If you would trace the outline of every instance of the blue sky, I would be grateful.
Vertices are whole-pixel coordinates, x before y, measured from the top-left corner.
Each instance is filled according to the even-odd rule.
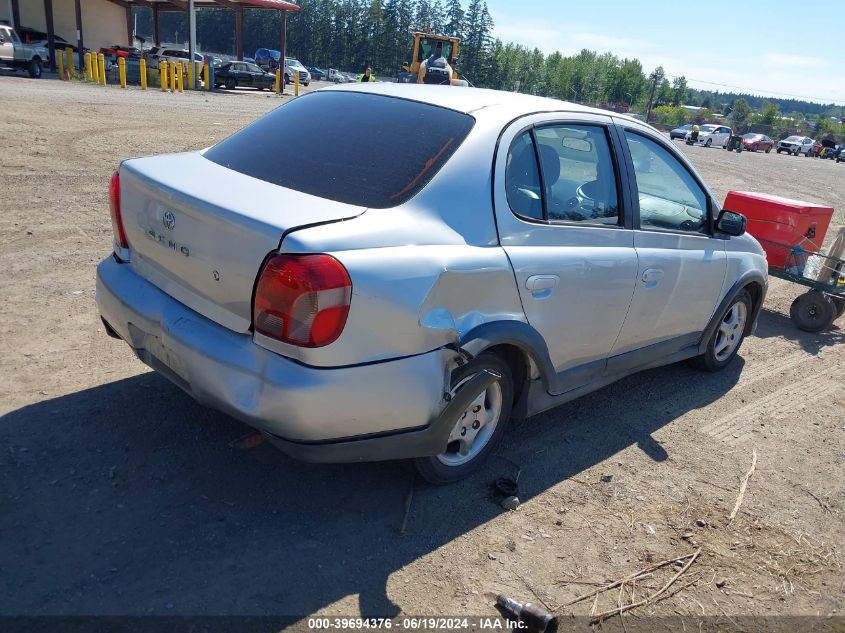
[[[557,50],[564,54],[573,54],[584,48],[640,59],[647,74],[657,66],[663,66],[668,76],[685,75],[690,85],[697,88],[742,91],[768,96],[795,97],[813,101],[845,103],[845,0],[812,0],[806,3],[780,0],[753,0],[719,4],[671,2],[658,0],[486,0],[495,23],[494,36],[537,48],[548,54]]]

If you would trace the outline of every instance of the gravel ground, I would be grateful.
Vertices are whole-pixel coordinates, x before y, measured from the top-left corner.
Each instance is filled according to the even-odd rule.
[[[599,586],[665,560],[701,552],[662,602],[633,610],[625,620],[633,624],[650,614],[718,617],[726,625],[741,615],[839,615],[845,604],[842,563],[845,534],[843,463],[845,456],[845,337],[841,327],[817,334],[800,333],[789,321],[788,308],[799,289],[773,279],[757,333],[746,342],[737,363],[718,375],[701,374],[681,364],[643,373],[512,428],[501,451],[477,476],[456,485],[436,489],[416,482],[405,534],[400,533],[412,476],[401,463],[314,466],[290,460],[266,444],[234,441],[250,432],[241,423],[202,407],[136,360],[126,345],[105,336],[94,303],[94,265],[111,250],[107,179],[122,157],[205,148],[280,103],[269,94],[166,94],[5,76],[0,78],[0,216],[3,301],[0,307],[0,570],[0,615],[331,615],[462,614],[495,615],[490,596],[497,591],[559,607]],[[845,166],[820,160],[683,147],[720,197],[730,189],[755,190],[831,204],[838,209],[834,225],[845,225]],[[627,585],[562,609],[567,614],[588,615],[655,591],[680,568],[670,565]],[[491,479],[518,474],[523,505],[515,512],[503,511],[488,492]],[[758,459],[738,516],[727,521],[755,451]]]

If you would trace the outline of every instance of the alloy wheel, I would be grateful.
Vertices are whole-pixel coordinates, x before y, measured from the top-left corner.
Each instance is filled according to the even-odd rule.
[[[742,302],[736,302],[727,312],[723,318],[717,331],[717,337],[713,348],[715,357],[717,361],[722,362],[729,358],[737,348],[741,342],[747,318],[747,310],[746,305]]]

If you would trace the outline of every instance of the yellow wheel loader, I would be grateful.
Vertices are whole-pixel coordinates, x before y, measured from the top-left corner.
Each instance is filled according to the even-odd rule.
[[[469,85],[466,81],[460,79],[456,68],[460,46],[460,38],[434,34],[430,32],[415,32],[412,53],[411,62],[403,64],[402,72],[398,79],[399,83],[438,84],[461,86]]]

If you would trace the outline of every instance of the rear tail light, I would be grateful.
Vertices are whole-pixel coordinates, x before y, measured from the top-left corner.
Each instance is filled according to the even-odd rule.
[[[312,348],[326,346],[339,337],[346,323],[351,297],[352,284],[347,271],[337,259],[325,254],[299,255],[288,255],[278,254],[267,259],[259,275],[256,285],[253,312],[253,324],[256,332],[277,340],[297,346]]]
[[[116,170],[112,176],[109,185],[109,193],[111,217],[114,236],[117,244],[124,249],[129,247],[122,220],[121,211],[120,188],[120,181],[119,174]]]

